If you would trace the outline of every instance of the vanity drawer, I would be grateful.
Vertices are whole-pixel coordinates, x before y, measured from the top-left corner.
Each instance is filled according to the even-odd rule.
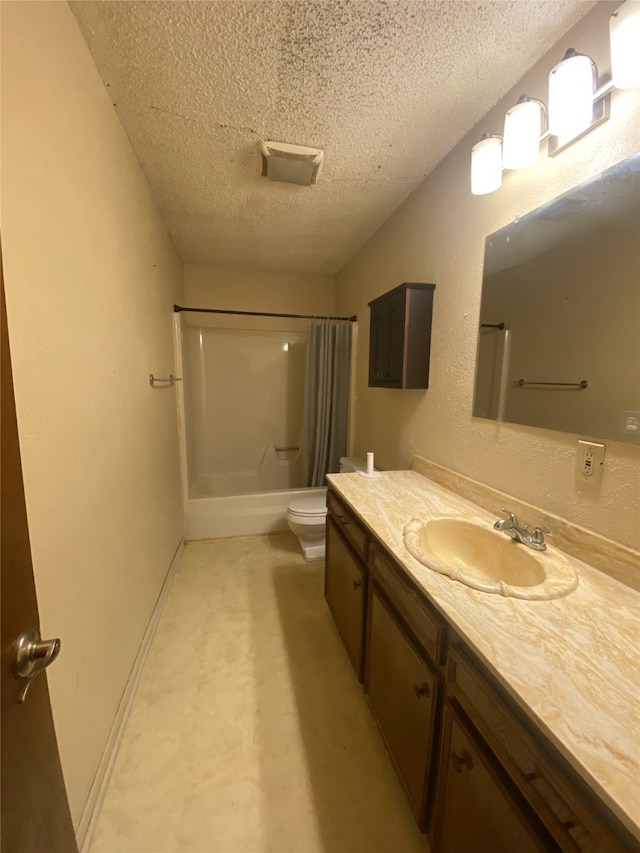
[[[355,515],[337,495],[330,489],[327,493],[327,507],[329,512],[335,520],[337,526],[347,539],[357,554],[366,564],[367,554],[368,536],[366,530],[363,526],[357,519]]]
[[[555,839],[560,850],[587,853],[605,853],[637,849],[630,838],[625,841],[626,829],[621,836],[606,819],[602,805],[593,795],[584,783],[559,755],[552,756],[540,745],[540,735],[534,740],[527,727],[507,706],[509,700],[495,692],[487,680],[491,678],[465,647],[461,644],[449,650],[446,676],[448,693],[465,711],[524,797]]]
[[[445,624],[430,607],[407,578],[404,573],[374,542],[371,546],[369,560],[370,572],[402,617],[411,631],[435,664],[439,665],[443,662]]]

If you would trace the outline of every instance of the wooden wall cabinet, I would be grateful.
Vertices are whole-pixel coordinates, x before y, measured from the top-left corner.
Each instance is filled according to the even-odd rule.
[[[370,705],[420,828],[427,832],[433,853],[528,853],[547,850],[575,853],[640,853],[640,845],[513,700],[461,640],[419,586],[331,488],[327,496],[328,509],[325,595],[359,679],[363,681]]]
[[[416,283],[404,283],[369,303],[370,319],[369,386],[374,387],[417,389],[428,389],[434,284]]]

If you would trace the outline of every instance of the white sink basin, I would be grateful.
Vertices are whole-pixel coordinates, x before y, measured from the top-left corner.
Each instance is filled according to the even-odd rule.
[[[578,581],[575,571],[557,552],[537,552],[488,526],[458,518],[434,518],[426,522],[415,518],[404,527],[404,543],[411,554],[425,566],[481,591],[530,600],[549,599],[560,597],[574,590]]]

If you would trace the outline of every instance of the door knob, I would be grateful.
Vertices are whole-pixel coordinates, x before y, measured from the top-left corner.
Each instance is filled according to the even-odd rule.
[[[18,703],[22,704],[25,700],[28,689],[33,679],[53,662],[58,656],[61,645],[60,639],[42,640],[38,630],[24,631],[14,643],[14,655],[13,674],[23,682],[17,698]]]

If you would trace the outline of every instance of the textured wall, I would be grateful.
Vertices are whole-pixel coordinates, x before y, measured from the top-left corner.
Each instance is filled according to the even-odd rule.
[[[62,654],[50,672],[52,706],[73,818],[77,825],[124,688],[155,602],[182,534],[175,391],[151,391],[147,373],[165,374],[173,368],[172,303],[181,297],[182,266],[155,207],[146,182],[66,2],[2,3],[2,235],[9,328],[29,523],[43,635],[62,637]]]
[[[270,271],[232,265],[213,266],[186,263],[184,269],[185,302],[190,306],[249,311],[316,314],[333,314],[335,310],[335,276],[314,273],[293,273],[289,271]],[[246,318],[238,322],[243,325],[260,323],[256,318]],[[224,321],[221,316],[210,315],[212,321],[219,325]],[[203,317],[194,319],[203,321]]]
[[[375,450],[380,467],[407,467],[414,452],[634,547],[640,547],[640,448],[608,440],[603,480],[599,491],[579,493],[575,484],[577,435],[473,419],[471,415],[485,236],[640,149],[640,91],[613,92],[610,120],[554,158],[543,156],[533,168],[505,174],[503,188],[494,194],[474,198],[469,189],[470,150],[484,131],[501,133],[504,114],[522,92],[547,100],[547,75],[569,45],[594,57],[601,72],[609,71],[608,18],[615,5],[604,3],[594,9],[479,123],[338,275],[338,311],[368,316],[367,302],[403,281],[436,282],[430,389],[426,392],[367,388],[368,320],[361,325],[355,397],[355,453]]]

